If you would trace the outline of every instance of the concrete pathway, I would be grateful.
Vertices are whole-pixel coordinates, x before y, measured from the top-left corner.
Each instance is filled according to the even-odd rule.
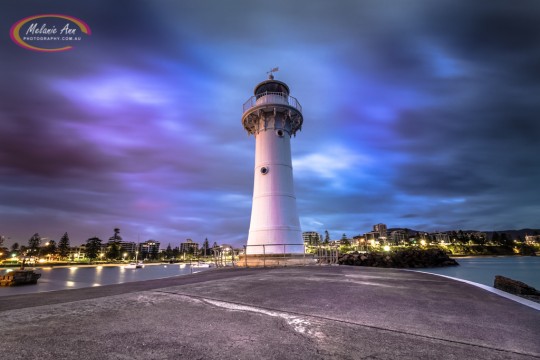
[[[525,306],[468,284],[437,276],[398,270],[355,267],[310,267],[262,269],[221,269],[181,277],[84,289],[5,297],[0,297],[0,357],[8,359],[447,359],[540,359],[540,311]]]

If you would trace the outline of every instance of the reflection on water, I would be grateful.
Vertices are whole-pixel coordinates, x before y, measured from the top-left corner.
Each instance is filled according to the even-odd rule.
[[[0,287],[0,296],[2,296],[51,291],[108,285],[128,282],[148,280],[156,279],[188,274],[208,270],[203,268],[191,269],[189,265],[171,264],[167,265],[159,264],[155,265],[147,265],[142,268],[136,269],[126,269],[122,266],[100,266],[94,267],[78,266],[52,268],[50,267],[36,268],[36,272],[43,274],[36,285],[28,285],[13,287]],[[0,276],[12,270],[13,269],[0,269]]]
[[[445,275],[475,282],[489,286],[493,286],[495,276],[500,275],[514,279],[525,283],[540,290],[540,257],[529,257],[512,256],[508,257],[486,257],[456,258],[460,266],[453,267],[422,269],[421,271]]]

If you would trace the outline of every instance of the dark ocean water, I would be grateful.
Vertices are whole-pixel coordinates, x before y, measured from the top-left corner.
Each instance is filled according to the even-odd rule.
[[[422,271],[444,275],[471,281],[493,287],[495,275],[500,275],[523,282],[535,288],[540,291],[540,257],[531,257],[509,256],[507,257],[479,257],[457,258],[456,259],[460,265],[455,267],[437,268],[422,269]]]
[[[127,269],[122,266],[107,266],[87,267],[81,266],[49,268],[51,267],[35,268],[35,271],[41,273],[41,277],[36,285],[28,285],[12,287],[0,287],[0,296],[41,292],[97,286],[163,278],[193,273],[201,271],[208,270],[207,268],[192,268],[188,265],[170,264],[160,264],[156,265],[147,265],[143,268],[139,269]],[[7,270],[0,269],[0,275],[3,275]]]
[[[170,264],[161,264],[157,265],[148,265],[141,269],[126,269],[120,266],[45,268],[36,268],[42,275],[37,285],[29,285],[14,287],[0,287],[0,296],[80,288],[162,278],[189,274],[195,272],[207,270],[207,268],[192,268],[188,265]],[[475,282],[489,286],[493,286],[495,275],[500,275],[521,281],[540,290],[540,257],[515,257],[484,257],[456,258],[461,266],[454,267],[421,269],[421,271],[444,275]],[[0,269],[0,274],[4,274],[6,270]]]

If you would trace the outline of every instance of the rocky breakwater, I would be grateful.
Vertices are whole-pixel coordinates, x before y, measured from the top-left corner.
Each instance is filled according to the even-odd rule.
[[[536,302],[540,302],[540,292],[534,288],[522,282],[502,276],[496,274],[494,282],[494,288],[522,297],[523,297]]]
[[[455,260],[450,258],[442,249],[428,249],[424,250],[416,249],[409,249],[405,250],[396,251],[380,253],[382,252],[360,253],[357,252],[341,255],[337,261],[341,265],[366,266],[373,267],[396,268],[424,268],[437,267],[454,266],[459,265]]]

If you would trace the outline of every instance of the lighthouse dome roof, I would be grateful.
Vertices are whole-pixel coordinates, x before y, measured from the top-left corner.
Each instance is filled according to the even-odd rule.
[[[254,95],[257,95],[262,94],[268,92],[282,93],[286,93],[288,96],[290,92],[288,85],[280,81],[272,79],[270,79],[260,83],[255,87],[254,91]]]

